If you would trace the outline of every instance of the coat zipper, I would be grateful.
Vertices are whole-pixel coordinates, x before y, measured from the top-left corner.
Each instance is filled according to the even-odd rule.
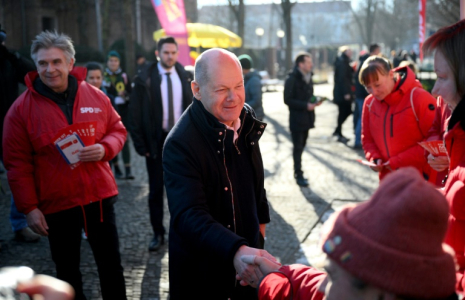
[[[391,122],[390,126],[391,124],[390,129],[390,135],[392,139],[393,135],[393,114],[391,114]]]
[[[233,213],[233,217],[234,233],[236,233],[236,229],[235,210],[234,199],[233,194],[233,190],[232,183],[231,183],[227,167],[226,163],[225,152],[225,142],[227,131],[228,130],[224,129],[223,148],[223,163],[226,171],[227,181],[228,179],[229,186],[231,193],[231,200]]]
[[[386,134],[386,120],[388,115],[389,109],[388,107],[388,110],[386,112],[384,122],[383,134],[384,138],[385,145],[387,153],[387,157],[389,158],[390,157],[389,152],[389,151],[387,143]]]

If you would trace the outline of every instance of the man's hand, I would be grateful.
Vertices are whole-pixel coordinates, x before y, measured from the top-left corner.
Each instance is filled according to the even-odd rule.
[[[49,276],[45,275],[38,275],[26,282],[20,282],[17,287],[17,291],[20,293],[25,293],[33,297],[32,299],[36,300],[40,299],[49,300],[70,300],[74,299],[74,291],[71,285],[65,282]]]
[[[307,111],[313,111],[314,109],[317,105],[316,103],[307,103]]]
[[[370,167],[373,171],[378,172],[380,172],[384,167],[382,159],[377,159],[373,161],[377,166],[375,167]]]
[[[258,257],[262,257],[266,258],[275,263],[279,264],[276,259],[265,250],[258,249],[249,247],[242,245],[237,251],[234,257],[233,263],[237,273],[236,280],[240,280],[240,284],[244,286],[249,285],[255,288],[260,278],[262,278],[263,274],[258,266],[247,264],[242,261],[241,257],[245,255],[254,255]]]
[[[26,219],[29,227],[35,232],[40,235],[44,236],[48,236],[48,234],[47,230],[49,229],[44,216],[42,212],[37,208],[30,212],[26,215]]]
[[[265,276],[270,273],[278,270],[281,266],[282,265],[274,261],[272,261],[264,257],[262,257],[254,255],[243,255],[245,256],[241,256],[241,260],[246,264],[258,266],[262,274]]]
[[[449,167],[449,161],[447,156],[436,156],[436,157],[431,154],[429,154],[428,157],[428,163],[431,167],[433,169],[438,172],[441,172],[445,170]]]
[[[102,145],[97,143],[93,145],[82,148],[79,154],[78,153],[78,158],[83,162],[87,162],[100,161],[105,155],[105,149]]]

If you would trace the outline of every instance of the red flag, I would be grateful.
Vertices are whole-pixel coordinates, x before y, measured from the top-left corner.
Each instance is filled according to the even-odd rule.
[[[179,56],[178,61],[185,66],[191,64],[190,56],[189,55],[190,49],[188,45],[188,36],[186,24],[186,18],[184,4],[184,0],[151,0],[151,1],[162,27],[165,31],[166,35],[174,37],[178,44]]]
[[[419,0],[419,42],[420,60],[422,63],[423,59],[423,52],[422,47],[425,40],[426,26],[426,0]]]

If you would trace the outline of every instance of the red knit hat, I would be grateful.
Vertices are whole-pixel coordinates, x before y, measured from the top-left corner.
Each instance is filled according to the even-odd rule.
[[[405,168],[394,172],[385,178],[369,201],[343,209],[332,221],[332,229],[323,245],[323,251],[341,267],[357,278],[369,284],[398,296],[429,299],[451,296],[455,290],[455,264],[451,254],[444,251],[443,242],[448,224],[449,207],[443,195],[423,179],[415,168]]]

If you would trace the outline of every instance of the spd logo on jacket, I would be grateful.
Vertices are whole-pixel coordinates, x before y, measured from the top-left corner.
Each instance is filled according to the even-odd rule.
[[[97,108],[87,107],[81,107],[81,112],[82,114],[89,113],[99,113],[103,111],[100,108],[96,107]]]

